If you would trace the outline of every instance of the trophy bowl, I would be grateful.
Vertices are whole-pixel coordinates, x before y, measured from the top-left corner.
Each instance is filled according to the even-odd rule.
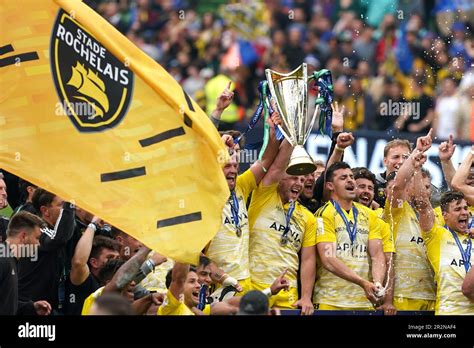
[[[310,133],[316,118],[319,109],[317,106],[314,113],[310,118],[308,115],[308,82],[307,65],[304,63],[291,72],[284,74],[268,69],[265,70],[266,77],[271,94],[278,109],[279,114],[282,120],[282,125],[278,127],[283,135],[294,148],[286,172],[290,175],[304,175],[309,174],[315,171],[316,167],[313,160],[304,147],[304,145]]]

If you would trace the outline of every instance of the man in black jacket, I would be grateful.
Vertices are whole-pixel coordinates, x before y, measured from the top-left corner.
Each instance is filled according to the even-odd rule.
[[[0,245],[0,315],[30,314],[47,315],[51,312],[51,305],[46,301],[20,301],[18,295],[18,274],[17,265],[18,259],[28,257],[33,260],[36,259],[35,255],[39,244],[41,233],[40,227],[43,223],[40,218],[32,214],[26,212],[22,212],[13,217],[8,227],[8,236],[6,241]]]
[[[38,255],[36,262],[29,259],[21,259],[18,264],[19,278],[19,296],[22,301],[45,299],[49,302],[54,310],[58,310],[60,302],[59,295],[60,282],[64,280],[65,252],[65,246],[72,235],[74,230],[74,223],[75,209],[72,204],[65,202],[59,197],[43,189],[37,189],[33,197],[33,205],[47,225],[42,231]]]

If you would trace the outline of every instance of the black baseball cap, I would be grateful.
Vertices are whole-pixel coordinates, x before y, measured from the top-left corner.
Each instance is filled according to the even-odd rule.
[[[242,298],[240,302],[238,315],[267,315],[269,310],[269,304],[268,297],[264,293],[260,291],[252,290],[245,294]]]

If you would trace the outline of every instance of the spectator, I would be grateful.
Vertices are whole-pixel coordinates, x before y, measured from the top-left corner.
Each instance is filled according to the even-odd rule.
[[[59,299],[60,285],[64,283],[64,269],[66,261],[66,255],[65,248],[66,244],[71,237],[74,231],[74,219],[75,209],[73,205],[67,202],[63,202],[61,198],[43,189],[37,189],[33,196],[33,206],[40,213],[40,217],[45,221],[46,225],[42,230],[38,255],[38,260],[33,261],[28,258],[23,258],[18,261],[18,279],[19,297],[21,301],[31,301],[45,300],[51,304],[53,312],[62,309],[62,304],[60,300],[64,301],[64,291]]]
[[[97,229],[97,223],[101,220],[96,217],[94,217],[77,244],[74,255],[72,259],[72,268],[66,283],[66,304],[65,313],[72,315],[80,315],[86,298],[100,287],[98,278],[100,270],[103,268],[109,259],[119,258],[119,253],[120,247],[117,242],[109,238],[102,236],[93,237]]]
[[[2,296],[0,298],[0,315],[30,314],[49,315],[51,311],[51,306],[48,302],[43,300],[30,301],[23,301],[19,298],[18,289],[18,273],[17,264],[19,259],[29,257],[34,259],[35,247],[39,246],[41,235],[41,228],[43,221],[36,216],[27,212],[22,212],[13,217],[8,227],[6,242],[0,244],[0,248],[4,251],[0,260],[0,288]],[[24,250],[32,250],[31,256],[24,254]],[[24,248],[25,246],[30,248]]]
[[[34,193],[37,188],[37,186],[23,179],[19,179],[19,188],[21,195],[21,205],[20,205],[15,209],[14,214],[18,213],[20,211],[26,211],[36,215],[38,215],[38,213],[33,206],[32,202],[32,198]]]

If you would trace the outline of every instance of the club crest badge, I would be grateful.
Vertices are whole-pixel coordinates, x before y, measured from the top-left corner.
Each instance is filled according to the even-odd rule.
[[[50,47],[50,59],[53,78],[64,111],[77,129],[81,132],[97,132],[112,128],[118,125],[127,113],[132,97],[134,76],[132,71],[94,38],[94,36],[64,11],[60,9],[53,29]]]

